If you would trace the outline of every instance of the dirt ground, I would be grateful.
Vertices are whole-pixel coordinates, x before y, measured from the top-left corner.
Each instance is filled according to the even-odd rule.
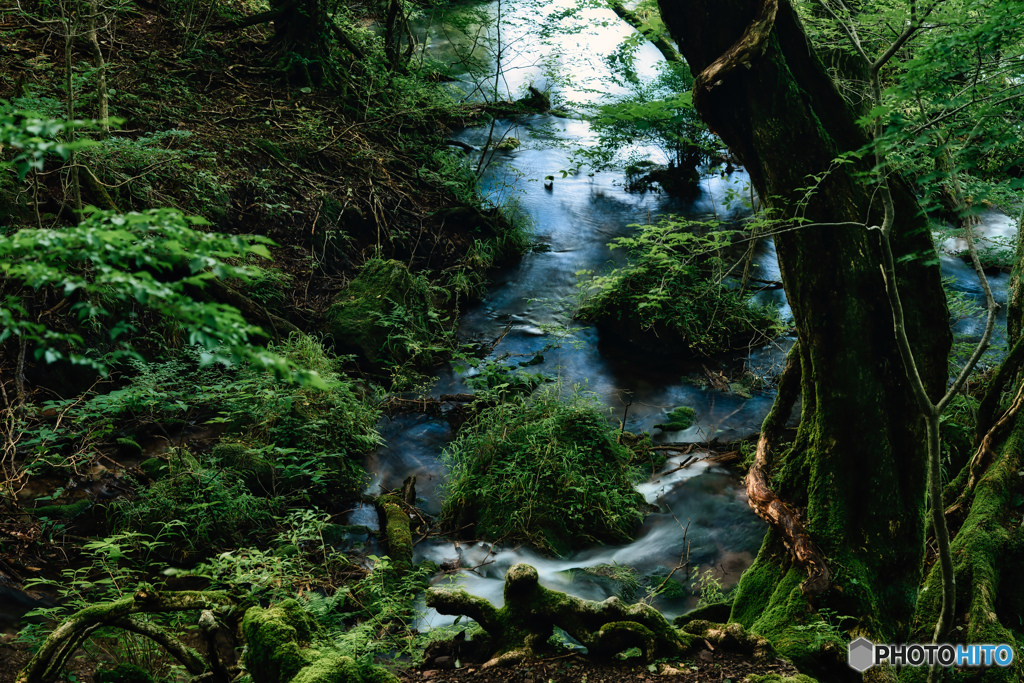
[[[740,682],[749,674],[766,674],[795,675],[798,671],[784,660],[779,659],[768,663],[756,663],[736,653],[704,650],[691,660],[655,665],[625,663],[617,664],[596,664],[579,655],[572,655],[522,664],[511,669],[482,669],[473,666],[443,670],[402,670],[397,673],[402,680],[411,683],[429,682],[434,683],[653,683],[657,681],[669,681],[681,683]]]
[[[525,663],[512,668],[481,669],[477,666],[467,666],[457,669],[398,669],[393,672],[405,683],[654,683],[659,680],[675,683],[740,683],[749,674],[766,674],[795,675],[796,669],[782,659],[764,663],[756,663],[735,653],[704,650],[692,660],[655,665],[645,665],[641,663],[596,664],[579,655],[571,655]],[[0,645],[0,683],[13,683],[18,673],[29,662],[30,654],[27,645],[12,642],[12,636],[5,636]],[[76,678],[64,676],[57,681],[91,681],[95,664],[93,660],[77,659],[72,662],[69,672]]]

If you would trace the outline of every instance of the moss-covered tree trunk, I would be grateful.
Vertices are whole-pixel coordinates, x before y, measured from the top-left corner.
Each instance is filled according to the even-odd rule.
[[[306,85],[317,85],[331,80],[331,68],[328,63],[330,56],[330,19],[327,13],[327,7],[323,0],[271,0],[271,10],[280,14],[275,18],[272,46],[280,56],[282,65],[294,82]]]
[[[778,494],[791,504],[805,508],[805,526],[831,568],[831,587],[821,594],[806,596],[799,589],[807,574],[793,564],[777,532],[770,532],[755,563],[741,581],[732,616],[798,658],[809,638],[789,628],[808,619],[808,601],[860,619],[856,630],[880,641],[901,641],[909,632],[920,581],[925,532],[926,434],[895,343],[892,316],[879,266],[881,261],[879,235],[863,226],[881,224],[882,207],[873,187],[859,173],[871,170],[867,162],[838,163],[840,155],[865,148],[867,141],[807,40],[795,12],[786,0],[661,0],[662,13],[697,79],[693,98],[702,117],[746,166],[754,186],[768,208],[787,220],[776,228],[775,240],[787,296],[793,310],[799,341],[802,411],[796,442],[778,458],[772,480]],[[898,177],[890,177],[897,219],[892,238],[908,333],[925,384],[934,401],[945,385],[950,334],[935,252],[926,223],[909,186]]]
[[[1010,294],[1008,317],[1008,345],[1012,350],[997,371],[989,376],[987,390],[978,412],[976,450],[969,463],[946,487],[943,496],[950,533],[957,606],[951,639],[955,642],[1016,644],[1017,655],[1009,668],[962,669],[953,680],[1004,683],[1024,680],[1024,664],[1020,656],[1024,633],[1024,586],[1020,579],[1024,556],[1024,526],[1021,522],[1020,506],[1024,498],[1024,390],[1024,381],[1019,375],[1022,359],[1024,285],[1019,277],[1024,270],[1024,240],[1019,236]],[[937,562],[929,568],[910,640],[926,640],[941,608],[941,572]],[[900,680],[917,683],[925,680],[924,670],[904,670]]]

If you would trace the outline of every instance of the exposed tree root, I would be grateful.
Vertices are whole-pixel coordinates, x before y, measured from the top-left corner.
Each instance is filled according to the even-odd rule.
[[[997,459],[997,451],[1000,444],[1016,421],[1017,416],[1024,402],[1024,382],[1022,384],[1010,407],[998,421],[988,429],[976,451],[966,467],[968,475],[966,484],[957,500],[945,510],[946,517],[950,519],[954,527],[958,527],[970,506],[974,492],[979,482]]]
[[[100,626],[114,625],[147,636],[165,647],[193,674],[201,674],[205,669],[202,659],[163,629],[133,618],[134,614],[174,612],[178,611],[207,610],[229,613],[237,606],[236,600],[223,593],[187,591],[173,592],[159,592],[141,589],[132,596],[110,603],[96,605],[83,609],[62,622],[49,636],[16,679],[17,683],[38,683],[53,679],[77,648]]]
[[[1013,514],[1014,499],[1024,491],[1019,472],[1024,464],[1024,416],[1017,414],[1012,420],[1010,432],[1003,442],[990,449],[996,459],[979,475],[976,486],[963,497],[965,520],[951,543],[958,610],[955,624],[961,629],[954,639],[959,642],[976,643],[1014,643],[1019,614],[1024,613],[1024,594],[1021,590],[1017,568],[1024,559],[1024,538],[1018,515]],[[937,562],[929,571],[915,617],[915,634],[919,639],[928,638],[941,604],[941,578]],[[1017,657],[1009,668],[975,669],[976,680],[999,683],[1024,680],[1024,665]],[[907,673],[903,678],[916,681],[925,677],[921,674]]]
[[[808,577],[801,585],[801,592],[811,601],[831,586],[831,573],[824,558],[801,523],[795,511],[775,494],[768,483],[772,465],[772,447],[782,429],[799,393],[801,372],[798,345],[794,345],[788,355],[780,382],[778,395],[771,411],[765,421],[758,441],[754,463],[750,469],[745,480],[749,504],[753,510],[776,530],[792,553],[795,562],[807,571]]]
[[[484,599],[469,594],[461,589],[433,588],[427,591],[426,604],[443,614],[468,616],[476,621],[488,634],[484,650],[477,655],[488,658],[485,667],[506,665],[542,655],[549,649],[548,641],[557,625],[589,649],[593,656],[608,657],[636,646],[648,660],[681,656],[690,646],[694,637],[674,629],[657,610],[644,604],[628,605],[613,597],[601,602],[585,600],[539,586],[537,571],[529,565],[518,564],[509,569],[505,579],[504,596],[505,604],[500,610]]]

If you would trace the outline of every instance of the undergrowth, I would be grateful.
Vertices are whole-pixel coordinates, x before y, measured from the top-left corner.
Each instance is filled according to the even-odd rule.
[[[629,448],[616,442],[616,434],[594,399],[577,388],[564,398],[556,385],[528,397],[511,397],[508,401],[482,411],[476,421],[465,427],[443,456],[451,469],[439,522],[444,531],[463,536],[527,544],[558,555],[588,544],[623,542],[631,538],[636,524],[643,517],[644,498],[633,489],[639,473]]]
[[[641,337],[668,349],[684,348],[704,356],[769,340],[781,332],[781,321],[777,310],[770,306],[760,306],[743,296],[729,283],[723,253],[729,247],[730,232],[712,230],[716,226],[669,218],[654,225],[639,226],[636,236],[618,238],[608,246],[628,250],[628,264],[605,275],[596,276],[590,271],[580,271],[584,299],[576,317],[610,329],[635,341]]]

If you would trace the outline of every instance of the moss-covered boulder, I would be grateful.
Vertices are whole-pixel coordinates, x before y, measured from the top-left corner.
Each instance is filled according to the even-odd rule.
[[[664,431],[681,431],[686,430],[693,426],[696,419],[696,413],[695,409],[689,406],[680,406],[665,414],[666,422],[654,425],[655,427]]]
[[[273,464],[264,457],[250,445],[242,442],[222,442],[213,448],[211,455],[222,466],[232,470],[240,475],[247,489],[255,495],[262,495],[274,491],[275,469]]]
[[[357,353],[374,363],[405,363],[410,361],[429,362],[434,352],[434,339],[442,331],[433,305],[429,284],[425,278],[412,274],[405,265],[397,261],[374,258],[367,261],[346,290],[339,295],[327,311],[326,326],[340,353]]]
[[[245,664],[255,683],[286,683],[317,658],[318,651],[309,649],[314,641],[324,637],[322,629],[296,600],[287,600],[277,605],[266,609],[254,607],[247,610],[241,627],[246,641]]]
[[[241,627],[246,641],[244,664],[255,683],[398,683],[398,679],[381,667],[359,662],[348,656],[332,651],[324,631],[296,600],[288,600],[269,608],[252,607],[246,613]]]
[[[166,460],[158,457],[150,457],[140,462],[138,468],[152,481],[156,481],[165,476],[168,472],[168,464]]]

